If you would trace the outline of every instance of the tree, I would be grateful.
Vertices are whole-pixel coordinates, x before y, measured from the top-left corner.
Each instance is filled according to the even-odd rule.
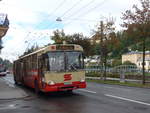
[[[129,61],[126,61],[122,64],[125,65],[135,65],[136,67],[136,64]]]
[[[55,34],[51,37],[52,41],[53,39],[55,43],[58,44],[62,44],[64,40],[65,42],[67,39],[66,34],[65,36],[64,30],[59,31],[58,29],[54,31],[53,34]]]
[[[38,45],[33,45],[32,47],[27,49],[28,50],[24,52],[23,55],[25,55],[37,50],[38,49],[39,49]]]
[[[95,36],[97,36],[99,38],[100,42],[100,49],[101,61],[101,65],[104,66],[104,73],[103,75],[105,81],[106,78],[106,68],[107,64],[108,52],[109,54],[112,50],[112,45],[114,48],[114,43],[116,47],[118,46],[118,42],[116,34],[114,31],[115,31],[114,22],[114,20],[113,19],[109,19],[109,21],[108,19],[104,25],[103,21],[100,22],[100,25],[98,25],[97,30],[95,32]]]
[[[148,0],[140,0],[141,5],[140,9],[137,5],[133,5],[132,10],[127,10],[124,14],[123,12],[123,16],[122,18],[124,21],[123,26],[127,28],[127,33],[129,34],[133,34],[130,36],[134,37],[134,41],[138,41],[140,40],[142,41],[143,49],[143,61],[142,65],[143,73],[142,81],[144,81],[141,83],[145,84],[145,51],[146,47],[145,46],[145,42],[146,38],[149,38],[150,36],[150,28],[149,30],[150,26],[150,1]],[[135,39],[136,38],[138,39]]]
[[[122,63],[121,59],[115,59],[114,61],[113,59],[112,65],[113,67],[117,66],[122,65]]]
[[[85,56],[89,56],[93,54],[93,50],[91,49],[93,49],[91,44],[90,43],[89,39],[87,37],[83,36],[84,35],[80,33],[76,33],[71,35],[66,35],[63,30],[59,31],[60,30],[57,30],[53,32],[52,40],[54,40],[54,43],[57,44],[63,44],[63,41],[65,41],[69,44],[77,44],[82,46],[84,50],[85,54]]]

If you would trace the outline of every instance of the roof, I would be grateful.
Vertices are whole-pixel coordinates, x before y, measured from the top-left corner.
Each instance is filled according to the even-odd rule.
[[[145,61],[150,61],[150,60],[149,56],[148,58],[145,58]],[[141,59],[138,59],[138,61],[143,61],[143,58],[139,58]]]
[[[24,58],[31,55],[35,54],[44,50],[45,50],[46,47],[44,47],[42,48],[37,50],[26,55],[20,57],[20,59]]]
[[[54,47],[56,48],[56,46],[63,46],[64,45],[69,46],[73,45],[74,46],[74,50],[79,51],[83,51],[83,49],[80,45],[72,44],[51,44],[53,45],[48,45],[37,50],[25,55],[19,57],[19,59],[23,59],[24,58],[32,55],[40,52],[47,51],[59,51],[55,49],[51,49]]]
[[[143,54],[143,52],[139,51],[133,51],[129,52],[122,55],[126,55],[137,54]],[[150,54],[150,51],[145,51],[145,54]]]

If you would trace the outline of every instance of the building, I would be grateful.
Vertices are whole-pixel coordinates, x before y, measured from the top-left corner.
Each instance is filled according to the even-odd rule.
[[[122,55],[122,63],[126,62],[124,61],[129,61],[137,65],[137,67],[142,68],[143,56],[143,52],[135,51],[133,51]],[[146,70],[150,70],[150,51],[146,51],[145,54],[145,68]]]
[[[149,58],[145,58],[145,69],[150,72],[150,56]],[[143,59],[139,59],[137,62],[138,67],[142,68]]]
[[[3,38],[6,34],[9,28],[9,21],[7,17],[7,14],[4,14],[0,13],[0,51],[3,47],[2,46],[2,36]]]
[[[97,33],[90,38],[90,42],[92,45],[97,44],[101,43],[100,42],[100,39]]]

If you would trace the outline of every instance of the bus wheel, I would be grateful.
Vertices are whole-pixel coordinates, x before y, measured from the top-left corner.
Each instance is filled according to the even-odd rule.
[[[23,87],[24,85],[24,79],[22,77],[21,84]]]
[[[16,79],[16,77],[14,77],[15,86],[16,85],[18,85],[18,83]]]
[[[68,93],[72,94],[74,92],[71,90],[67,90],[67,94]]]
[[[34,85],[34,89],[36,94],[38,95],[39,93],[39,88],[37,80],[35,80]]]

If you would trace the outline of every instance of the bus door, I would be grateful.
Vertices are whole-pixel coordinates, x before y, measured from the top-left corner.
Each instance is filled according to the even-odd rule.
[[[17,80],[20,82],[21,82],[21,77],[22,73],[21,66],[21,62],[19,60],[17,68],[18,72]]]
[[[20,79],[22,84],[24,84],[24,73],[25,75],[24,70],[24,64],[25,63],[21,62],[21,70],[20,68],[21,72],[21,76],[20,74],[21,78]]]
[[[43,84],[42,80],[44,77],[43,66],[44,68],[43,63],[43,58],[44,57],[40,56],[38,58],[38,79],[39,87],[41,90],[44,86],[44,82]]]
[[[23,70],[23,77],[22,75],[23,79],[23,84],[27,84],[27,64],[25,59],[23,62],[23,68],[22,66]]]

